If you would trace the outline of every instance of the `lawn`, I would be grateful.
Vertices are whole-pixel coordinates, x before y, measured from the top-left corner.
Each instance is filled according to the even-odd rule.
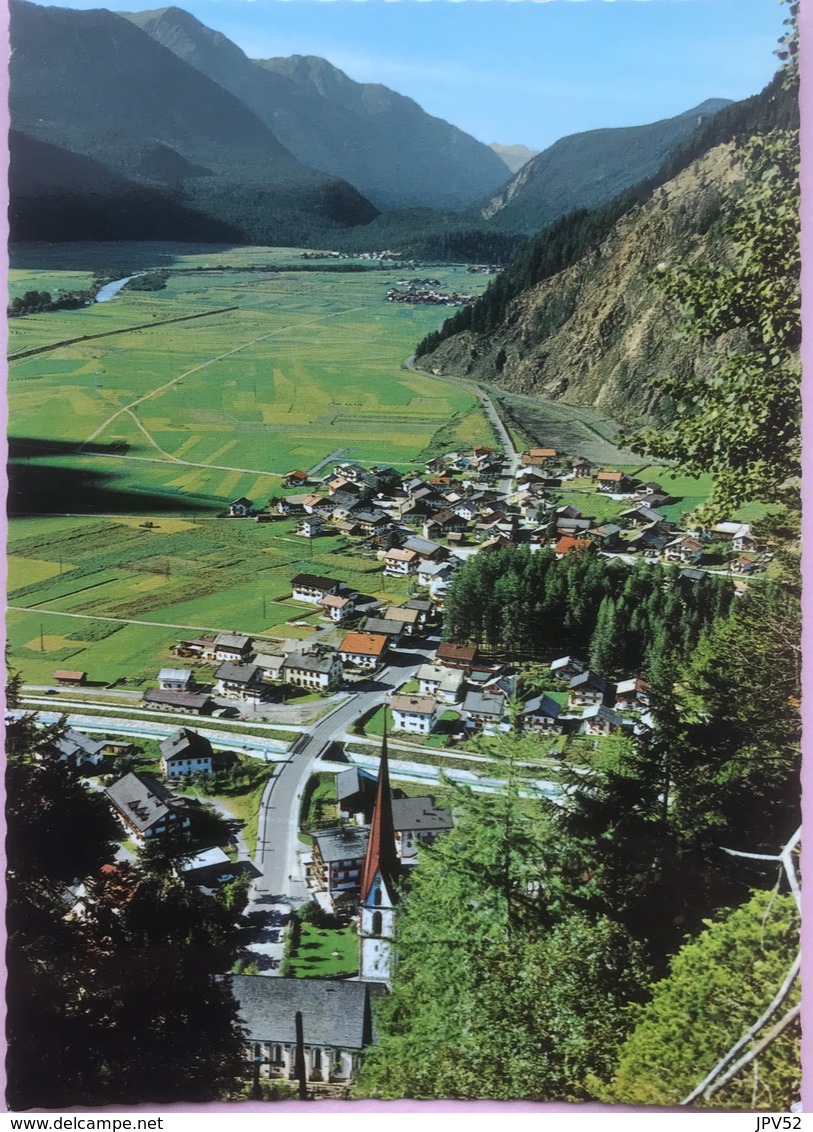
[[[300,943],[291,956],[291,970],[294,977],[308,977],[312,978],[354,975],[358,972],[359,948],[357,934],[349,928],[322,928],[302,922]]]

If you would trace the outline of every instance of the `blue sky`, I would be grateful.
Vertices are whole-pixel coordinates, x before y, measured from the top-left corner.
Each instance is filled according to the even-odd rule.
[[[254,58],[296,54],[322,55],[358,81],[380,82],[414,98],[429,112],[449,121],[485,142],[522,143],[539,150],[565,134],[599,127],[638,124],[681,113],[710,97],[743,98],[763,88],[779,64],[773,54],[787,9],[775,0],[422,0],[179,0],[179,4],[206,24],[223,32]],[[118,0],[113,10],[166,6],[141,0]],[[76,0],[70,7],[99,8],[98,0]]]

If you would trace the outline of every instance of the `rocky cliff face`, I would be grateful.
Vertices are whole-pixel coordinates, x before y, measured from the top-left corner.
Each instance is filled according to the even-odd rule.
[[[474,376],[510,390],[600,409],[627,423],[656,418],[669,411],[660,400],[655,381],[663,371],[691,372],[691,367],[708,365],[710,349],[682,335],[680,312],[664,303],[657,281],[664,265],[725,257],[727,248],[719,224],[721,205],[743,179],[732,144],[718,146],[655,192],[647,202],[624,215],[602,242],[571,267],[520,294],[510,305],[496,333],[479,336],[468,330],[444,341],[437,349],[421,358],[421,367],[433,372]]]

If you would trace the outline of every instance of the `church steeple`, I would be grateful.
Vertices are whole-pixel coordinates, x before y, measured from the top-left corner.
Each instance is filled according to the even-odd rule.
[[[388,762],[386,723],[385,717],[379,773],[369,838],[361,879],[359,926],[360,976],[363,980],[390,983],[394,962],[393,945],[395,934],[395,917],[398,898],[396,883],[400,873],[400,864],[396,850]]]
[[[385,714],[379,773],[369,838],[362,874],[360,897],[362,904],[367,903],[377,876],[386,884],[391,900],[395,900],[395,883],[401,870],[396,850],[388,760],[386,718]]]

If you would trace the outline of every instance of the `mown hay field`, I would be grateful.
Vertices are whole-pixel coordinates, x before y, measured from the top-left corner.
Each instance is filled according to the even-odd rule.
[[[291,600],[291,578],[299,572],[310,572],[339,578],[358,591],[382,600],[403,601],[408,594],[408,581],[384,577],[379,561],[334,536],[309,541],[294,534],[294,519],[272,524],[206,517],[193,520],[156,516],[148,521],[123,517],[31,518],[14,520],[9,531],[9,593],[8,640],[12,667],[21,671],[27,683],[51,683],[55,667],[85,670],[93,683],[123,680],[135,687],[154,680],[159,667],[173,659],[169,648],[180,639],[203,630],[233,630],[272,638],[307,637],[324,625],[314,607]]]
[[[122,293],[112,301],[76,311],[42,314],[11,320],[10,353],[80,336],[126,330],[111,337],[71,344],[11,363],[9,389],[12,436],[21,438],[28,463],[48,469],[81,446],[81,468],[136,494],[152,488],[198,499],[225,499],[255,486],[260,475],[314,466],[339,447],[348,458],[409,466],[453,416],[477,407],[468,390],[405,370],[402,364],[422,335],[438,325],[448,311],[435,307],[407,308],[385,302],[385,288],[403,274],[397,270],[347,274],[321,272],[268,274],[238,270],[206,270],[212,257],[204,257],[203,270],[190,270],[194,257],[186,257],[163,291]],[[432,269],[444,287],[483,288],[484,280],[456,269]],[[467,416],[465,442],[491,440],[488,424],[477,409],[478,429]],[[167,325],[151,324],[232,306],[240,309]],[[282,251],[275,249],[263,261],[278,262]],[[220,259],[240,260],[238,253],[222,252]]]

